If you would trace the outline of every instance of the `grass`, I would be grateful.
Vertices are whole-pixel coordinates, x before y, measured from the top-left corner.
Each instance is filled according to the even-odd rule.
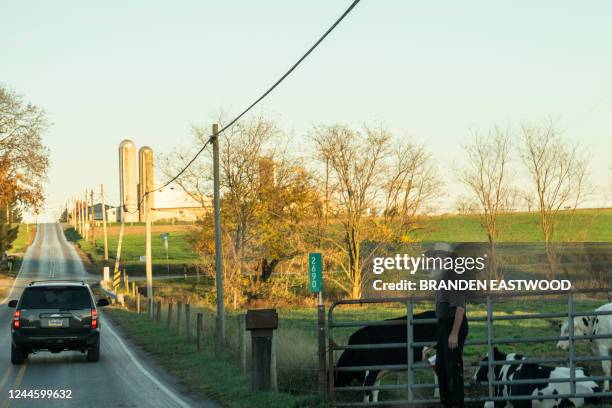
[[[9,252],[12,254],[23,254],[34,239],[36,232],[36,224],[20,224],[17,239],[13,243],[13,248]]]
[[[12,256],[14,260],[11,270],[3,269],[7,265],[0,265],[0,299],[7,295],[13,285],[13,281],[19,272],[21,265],[23,255],[35,237],[36,229],[35,225],[20,224],[17,238],[13,243],[12,249],[8,251],[8,255]]]
[[[280,408],[291,407],[316,407],[325,405],[316,395],[295,395],[284,392],[251,392],[250,387],[250,379],[248,375],[241,375],[239,367],[231,353],[214,354],[211,337],[206,335],[203,350],[198,352],[194,341],[183,336],[177,337],[175,330],[166,330],[165,324],[157,324],[135,313],[115,308],[109,308],[105,312],[117,323],[130,339],[150,355],[157,364],[173,376],[193,394],[215,400],[225,407],[276,407]],[[204,333],[212,333],[206,329]]]
[[[574,212],[560,212],[556,241],[563,242],[612,242],[612,209],[587,209]],[[479,217],[475,215],[441,215],[443,216],[425,217],[420,221],[419,228],[414,235],[415,239],[425,241],[467,242],[485,242],[487,237],[480,223]],[[523,212],[500,216],[501,233],[500,242],[542,242],[542,236],[539,226],[540,219],[538,214],[534,212]]]
[[[186,238],[188,233],[187,227],[168,224],[164,224],[153,227],[152,237],[153,273],[163,275],[168,274],[183,274],[186,268],[191,271],[193,264],[198,260],[198,256],[192,250]],[[128,270],[128,275],[143,275],[145,270],[145,263],[140,261],[140,256],[145,256],[145,243],[144,226],[140,225],[125,227],[121,255],[121,266]],[[96,247],[92,245],[91,241],[85,241],[81,235],[71,227],[65,230],[67,239],[76,243],[87,255],[90,261],[97,267],[101,267],[104,262],[104,253],[102,235],[102,230],[99,226],[96,230]],[[119,227],[111,227],[108,232],[109,259],[112,264],[116,256],[119,232]],[[169,233],[169,244],[168,259],[166,259],[166,253],[163,241],[160,236],[161,233]]]

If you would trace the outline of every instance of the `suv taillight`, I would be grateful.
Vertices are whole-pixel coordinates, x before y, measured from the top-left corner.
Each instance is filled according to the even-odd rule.
[[[97,309],[92,309],[91,312],[91,327],[92,329],[96,329],[98,325]]]
[[[13,320],[13,329],[19,329],[20,327],[20,310],[15,310]]]

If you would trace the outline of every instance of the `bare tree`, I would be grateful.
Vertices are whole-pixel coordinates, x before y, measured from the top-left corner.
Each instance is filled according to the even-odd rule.
[[[319,159],[326,165],[331,186],[327,191],[332,215],[343,225],[341,238],[326,236],[324,242],[328,245],[327,258],[335,261],[341,271],[341,279],[330,277],[343,291],[354,298],[360,298],[364,282],[362,264],[361,243],[368,238],[381,242],[392,239],[401,239],[413,228],[415,215],[436,194],[439,183],[429,154],[421,147],[404,142],[394,143],[389,132],[383,128],[364,127],[361,132],[345,126],[334,125],[316,128],[313,137]],[[378,208],[383,208],[382,217],[372,217]]]
[[[540,226],[549,263],[549,276],[554,277],[558,268],[558,260],[552,242],[556,237],[556,230],[560,212],[564,210],[574,211],[585,196],[587,172],[586,160],[581,153],[578,144],[572,145],[565,143],[552,124],[544,127],[522,125],[522,143],[521,156],[524,164],[531,178],[533,190],[537,198],[537,205],[540,217]]]
[[[509,130],[495,127],[485,135],[481,135],[477,130],[473,130],[472,137],[469,143],[463,146],[467,162],[466,166],[461,174],[460,179],[467,187],[474,197],[481,224],[487,235],[490,250],[489,263],[489,276],[492,280],[501,278],[498,268],[496,246],[501,232],[500,215],[506,213],[512,209],[516,195],[510,184],[512,175],[509,167],[511,152],[511,138]]]
[[[438,176],[437,169],[431,155],[424,147],[409,142],[405,142],[396,146],[392,153],[383,186],[383,190],[385,198],[384,209],[384,220],[387,225],[392,225],[397,239],[404,240],[413,231],[417,217],[417,213],[422,210],[424,206],[440,195],[442,184]]]

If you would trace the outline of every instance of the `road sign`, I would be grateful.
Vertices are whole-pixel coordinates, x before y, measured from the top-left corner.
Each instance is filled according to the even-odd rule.
[[[167,264],[167,268],[168,274],[170,274],[169,261],[169,250],[168,241],[169,233],[163,233],[159,236],[163,239],[166,253]]]
[[[313,293],[322,291],[322,257],[321,253],[310,253],[308,257],[309,271],[309,290]]]

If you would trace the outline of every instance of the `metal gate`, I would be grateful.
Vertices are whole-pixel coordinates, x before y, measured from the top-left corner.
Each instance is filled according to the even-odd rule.
[[[597,381],[612,380],[612,376],[593,376],[582,378],[576,378],[576,362],[612,360],[611,356],[576,356],[575,342],[579,340],[612,339],[612,334],[595,334],[574,336],[574,317],[612,315],[612,311],[574,312],[574,294],[612,293],[612,288],[563,291],[538,291],[488,294],[479,297],[486,302],[486,316],[468,318],[468,322],[486,322],[487,339],[468,339],[464,346],[477,345],[486,346],[488,355],[492,357],[494,345],[564,341],[569,342],[568,356],[559,358],[539,358],[532,356],[524,360],[493,361],[490,357],[486,363],[464,364],[464,368],[488,366],[488,380],[480,384],[469,382],[465,384],[466,390],[479,385],[487,385],[487,395],[466,398],[465,402],[476,402],[562,398],[608,397],[612,397],[612,391],[590,394],[576,394],[576,383],[583,381]],[[433,301],[433,296],[422,297],[347,300],[334,302],[328,311],[328,339],[329,395],[333,406],[427,405],[439,403],[438,399],[415,396],[415,390],[422,389],[434,390],[437,386],[433,383],[414,384],[414,375],[417,370],[430,369],[430,364],[426,362],[413,362],[414,347],[432,346],[435,342],[413,342],[413,325],[432,323],[437,319],[413,319],[414,304]],[[569,336],[555,336],[512,338],[494,338],[493,321],[560,318],[569,318]],[[535,313],[516,315],[494,316],[494,299],[563,295],[567,296],[567,313]],[[370,326],[384,326],[387,325],[406,325],[406,341],[401,343],[365,344],[354,345],[338,344],[334,341],[334,329]],[[570,368],[570,377],[536,380],[497,381],[494,377],[493,367],[498,365],[527,363],[548,364],[564,364]],[[407,361],[400,364],[390,365],[340,367],[336,367],[336,357],[340,352],[350,349],[389,349],[407,347]],[[367,305],[369,304],[404,304],[406,311],[406,320],[346,321],[337,321],[334,316],[334,310],[343,305]],[[343,371],[366,371],[368,370],[386,370],[406,372],[407,383],[364,386],[335,387],[334,382],[335,373]],[[562,383],[570,383],[571,393],[565,394],[526,396],[495,396],[495,386],[526,384]],[[338,401],[338,394],[354,391],[376,391],[403,390],[404,398],[374,402]]]

